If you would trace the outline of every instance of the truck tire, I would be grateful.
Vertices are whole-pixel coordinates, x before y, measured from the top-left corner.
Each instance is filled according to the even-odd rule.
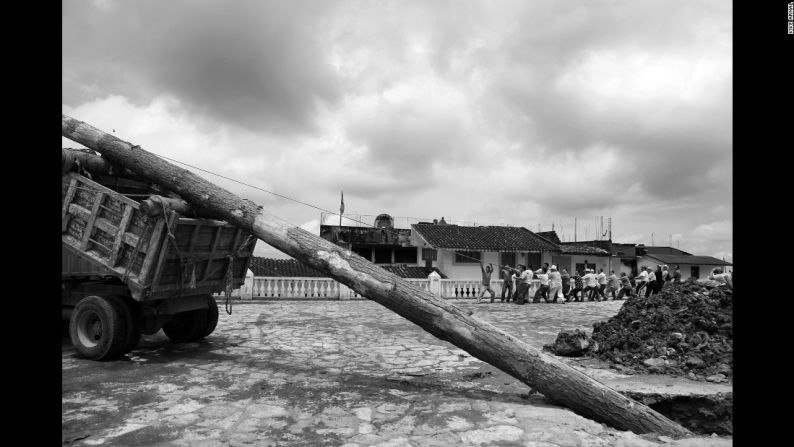
[[[207,311],[203,309],[194,310],[175,314],[170,322],[163,325],[162,329],[167,336],[174,342],[185,342],[195,340],[202,337],[202,333],[206,330],[207,322]]]
[[[125,322],[125,341],[120,351],[120,355],[126,354],[136,347],[141,337],[140,322],[140,310],[137,303],[128,297],[124,296],[108,296],[109,300],[116,306],[120,314],[123,315]]]
[[[206,324],[204,330],[197,334],[197,339],[203,338],[211,334],[215,329],[217,325],[219,317],[218,305],[215,299],[212,295],[208,295],[207,298],[208,303],[208,307],[206,311]]]
[[[127,328],[125,317],[114,304],[112,299],[96,296],[89,296],[84,298],[75,306],[70,319],[70,336],[72,343],[80,356],[93,360],[107,360],[119,356],[127,339],[126,332]]]

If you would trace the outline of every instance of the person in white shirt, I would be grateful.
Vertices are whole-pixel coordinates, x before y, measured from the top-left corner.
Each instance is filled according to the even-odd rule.
[[[533,303],[538,303],[541,297],[544,297],[545,302],[549,303],[549,275],[542,268],[535,271],[535,275],[540,281],[540,286],[536,292],[533,299]]]
[[[653,294],[657,293],[656,288],[657,283],[656,282],[656,275],[653,270],[649,269],[648,268],[647,279],[645,296],[646,298]]]
[[[599,273],[596,276],[598,283],[598,293],[604,301],[608,298],[605,296],[605,291],[607,283],[607,276],[604,272],[603,269],[599,269]]]
[[[558,295],[562,293],[562,279],[561,275],[558,271],[556,265],[552,265],[549,270],[549,297],[551,297],[551,301],[556,303],[558,299]],[[562,303],[565,303],[565,297],[562,298]]]
[[[585,287],[583,292],[583,296],[588,297],[588,301],[592,301],[596,300],[598,293],[598,280],[592,269],[585,269],[586,274],[582,278],[585,284]]]
[[[514,299],[514,304],[518,304],[521,305],[525,304],[528,299],[528,293],[532,282],[533,274],[532,270],[522,265],[521,267],[523,270],[520,275],[516,280],[517,284],[517,288]]]
[[[731,280],[732,280],[730,273],[723,273],[723,269],[716,267],[709,273],[708,279],[718,282],[722,284],[727,284],[732,286]]]
[[[643,266],[640,272],[635,280],[636,284],[635,294],[640,295],[640,291],[644,288],[648,279],[648,272],[646,271],[647,267]]]

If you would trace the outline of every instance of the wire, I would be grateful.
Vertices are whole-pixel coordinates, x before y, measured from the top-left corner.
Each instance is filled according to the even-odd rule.
[[[213,175],[266,193],[310,207],[335,216],[345,217],[343,215],[306,202],[283,195],[242,181],[208,170],[181,161],[173,158],[158,154],[151,153],[161,158]],[[456,250],[456,254],[461,257],[477,261],[482,263],[481,259],[476,258],[463,254]],[[366,225],[367,227],[378,228],[368,223],[347,217],[348,220]],[[400,235],[396,231],[381,228],[394,235]],[[129,196],[149,196],[153,194],[129,194]],[[501,267],[506,267],[506,265],[487,263]],[[92,188],[77,187],[81,189],[90,189],[95,191],[99,191]],[[285,220],[283,220],[291,225],[296,226]],[[422,220],[430,220],[428,219],[419,219]]]

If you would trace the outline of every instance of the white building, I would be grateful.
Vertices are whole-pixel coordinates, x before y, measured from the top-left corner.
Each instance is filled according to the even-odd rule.
[[[498,265],[514,266],[521,264],[537,270],[545,263],[552,263],[553,255],[561,252],[558,246],[523,227],[493,226],[462,226],[439,223],[419,223],[411,225],[412,231],[411,238],[412,244],[418,247],[426,266],[436,267],[452,279],[475,279],[481,277],[480,263],[493,264],[496,271],[491,278],[499,279]]]

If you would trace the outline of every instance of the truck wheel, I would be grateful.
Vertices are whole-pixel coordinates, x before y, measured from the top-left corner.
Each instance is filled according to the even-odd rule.
[[[197,335],[197,338],[203,338],[209,335],[214,331],[216,327],[218,322],[219,316],[218,306],[216,300],[210,295],[208,295],[208,307],[206,311],[206,325],[204,329],[201,333]]]
[[[113,301],[103,297],[95,296],[88,296],[80,301],[74,308],[70,321],[70,337],[73,345],[80,355],[91,360],[104,360],[113,358],[119,355],[127,338],[125,317],[113,303]]]
[[[197,339],[202,337],[201,333],[205,330],[207,322],[207,311],[203,309],[199,309],[190,311],[178,313],[174,315],[169,323],[164,324],[162,328],[165,334],[174,342],[185,342]]]
[[[124,296],[109,296],[109,298],[117,308],[120,315],[123,315],[125,323],[125,341],[120,351],[120,355],[126,354],[136,347],[141,337],[140,323],[141,319],[138,304],[128,297]]]

